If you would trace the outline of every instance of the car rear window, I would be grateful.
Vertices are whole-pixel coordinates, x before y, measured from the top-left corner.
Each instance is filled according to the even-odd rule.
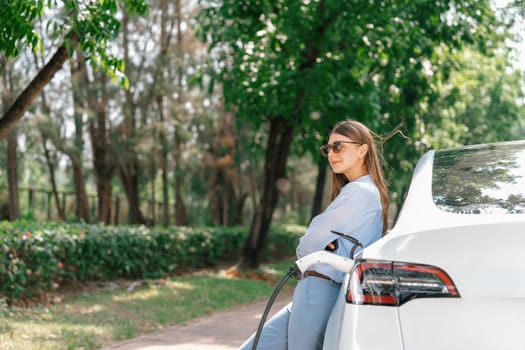
[[[525,141],[517,141],[515,142],[501,143],[467,147],[456,149],[447,149],[436,151],[433,165],[432,188],[433,201],[441,209],[449,212],[465,214],[525,214]]]

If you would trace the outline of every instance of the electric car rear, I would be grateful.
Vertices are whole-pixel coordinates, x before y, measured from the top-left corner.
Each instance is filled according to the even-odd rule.
[[[327,327],[324,349],[380,350],[505,349],[525,350],[525,203],[525,141],[515,141],[432,151],[427,152],[416,166],[407,196],[395,226],[385,237],[363,250],[346,279]]]

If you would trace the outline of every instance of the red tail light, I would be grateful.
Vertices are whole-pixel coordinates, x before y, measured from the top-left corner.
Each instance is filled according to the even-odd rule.
[[[460,296],[454,283],[445,271],[433,266],[427,265],[385,261],[363,260],[356,263],[352,272],[346,296],[347,302],[355,304],[364,304],[394,306],[399,306],[413,299],[420,298],[455,297]]]

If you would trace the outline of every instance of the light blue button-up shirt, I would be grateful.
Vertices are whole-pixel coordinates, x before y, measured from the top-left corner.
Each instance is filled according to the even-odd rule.
[[[301,238],[296,250],[297,257],[300,258],[317,251],[324,250],[329,243],[337,239],[338,247],[334,253],[348,258],[354,244],[332,233],[331,230],[337,231],[353,237],[358,240],[366,247],[381,237],[383,225],[381,201],[379,191],[368,174],[344,185],[339,194],[322,213],[313,218],[305,233]],[[317,264],[309,269],[314,270],[330,277],[335,281],[341,282],[345,274],[325,264]]]

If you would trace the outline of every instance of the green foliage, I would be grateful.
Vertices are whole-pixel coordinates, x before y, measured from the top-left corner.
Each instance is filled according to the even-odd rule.
[[[427,147],[438,148],[449,147],[466,144],[503,141],[516,137],[512,133],[513,127],[517,126],[522,118],[525,111],[523,104],[516,103],[525,97],[522,90],[523,76],[519,71],[511,67],[506,57],[508,52],[502,48],[500,53],[488,58],[469,48],[454,54],[441,53],[439,57],[442,62],[454,61],[459,69],[450,72],[448,79],[438,76],[435,88],[439,93],[439,97],[430,103],[422,121],[423,130],[432,130],[423,139]]]
[[[223,84],[225,101],[237,107],[237,116],[252,121],[255,126],[262,126],[271,118],[284,118],[296,127],[294,152],[311,152],[315,158],[319,157],[318,147],[323,141],[329,128],[340,120],[352,118],[363,122],[380,135],[386,135],[397,129],[404,135],[391,138],[384,146],[387,176],[393,199],[399,202],[406,188],[415,162],[428,147],[429,128],[425,128],[428,109],[440,96],[439,84],[444,84],[459,67],[456,55],[466,47],[478,52],[478,56],[490,60],[509,36],[507,29],[496,17],[488,1],[404,1],[305,1],[285,0],[276,2],[267,0],[239,1],[214,1],[201,0],[203,6],[197,17],[199,37],[210,44],[211,52],[222,64],[216,64],[213,78]],[[478,123],[485,123],[486,114],[475,114],[473,110],[469,113]],[[500,128],[500,137],[512,128],[506,121]],[[503,93],[503,88],[490,92],[495,98]],[[500,104],[503,113],[515,112]],[[483,94],[472,97],[483,99]]]
[[[388,105],[382,101],[396,96],[382,95],[382,89],[396,87],[401,91],[399,103],[409,107],[428,94],[429,85],[422,71],[422,62],[432,57],[435,47],[441,43],[458,48],[466,42],[482,42],[494,19],[487,1],[465,2],[394,1],[389,3],[361,1],[355,2],[333,0],[329,1],[279,1],[201,1],[205,5],[198,17],[200,36],[222,53],[221,59],[229,61],[214,77],[223,83],[226,101],[238,107],[238,115],[259,124],[266,118],[283,117],[312,132],[299,135],[307,141],[324,137],[318,133],[339,120],[352,116],[380,129],[399,123],[399,119],[393,114],[381,121],[381,114],[388,111]],[[312,118],[311,112],[320,112],[323,118]]]
[[[34,49],[41,44],[41,39],[37,32],[33,29],[33,21],[42,15],[45,1],[43,0],[36,1],[14,0],[0,0],[0,7],[2,9],[0,17],[0,52],[4,52],[7,57],[16,57],[19,52],[19,43],[33,47]]]
[[[71,54],[78,43],[88,61],[92,62],[94,66],[103,70],[112,80],[117,81],[123,86],[128,87],[129,83],[124,74],[124,61],[111,54],[109,43],[116,38],[120,29],[119,8],[128,13],[143,15],[148,11],[146,0],[98,0],[92,1],[70,0],[37,1],[27,0],[1,0],[0,5],[2,9],[0,13],[0,52],[9,57],[15,57],[19,55],[20,47],[27,46],[42,53],[43,47],[41,37],[35,28],[35,23],[37,19],[46,21],[43,27],[51,31],[51,35],[70,47]],[[61,14],[49,18],[44,15],[44,8]]]
[[[151,278],[169,275],[193,268],[211,267],[225,261],[234,261],[239,258],[242,245],[247,235],[246,229],[217,227],[201,228],[180,227],[176,228],[116,227],[92,225],[47,223],[43,225],[22,221],[17,222],[3,222],[0,226],[0,241],[2,249],[0,253],[0,293],[10,301],[20,298],[33,296],[72,280],[99,280],[119,278]],[[293,255],[298,238],[305,228],[298,226],[276,227],[270,239],[268,258],[279,258]]]

